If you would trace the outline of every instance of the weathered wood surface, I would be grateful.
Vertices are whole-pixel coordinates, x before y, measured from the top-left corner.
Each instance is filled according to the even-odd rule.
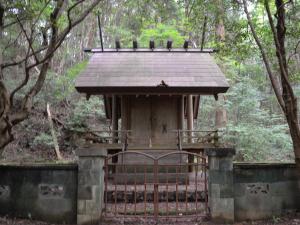
[[[157,144],[163,144],[172,145],[176,148],[177,139],[176,138],[176,133],[172,131],[178,129],[178,111],[179,97],[171,96],[173,97],[165,96],[148,96],[150,97],[142,96],[137,97],[133,96],[129,96],[122,99],[126,102],[123,103],[124,109],[123,119],[125,120],[124,128],[128,127],[127,128],[133,132],[130,134],[129,143],[131,144],[138,145],[142,145],[150,147]]]
[[[212,94],[222,92],[226,92],[229,86],[224,75],[211,56],[208,54],[201,53],[197,54],[184,52],[179,54],[170,52],[171,53],[123,53],[93,54],[86,69],[81,74],[76,81],[76,88],[79,92],[104,93],[126,93],[126,91],[144,93],[148,92],[150,93],[161,92],[166,93],[181,92],[208,93]],[[167,85],[161,85],[162,81]]]

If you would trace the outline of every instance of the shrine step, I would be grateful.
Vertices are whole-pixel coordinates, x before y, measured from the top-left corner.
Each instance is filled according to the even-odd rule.
[[[139,153],[127,153],[123,155],[119,155],[117,163],[112,166],[117,173],[155,173],[155,160],[144,155],[145,154],[150,155],[155,158],[157,158],[165,154],[173,152],[173,150],[134,150]],[[162,158],[157,161],[157,173],[165,173],[188,172],[187,155],[183,154],[184,155],[176,154],[172,154]]]
[[[155,183],[184,184],[189,184],[189,173],[185,172],[179,173],[167,173],[169,174],[163,173],[158,173],[155,177],[154,173],[120,173],[116,173],[111,175],[110,177],[115,184],[150,184]]]
[[[154,164],[154,159],[150,158],[143,154],[146,154],[152,156],[153,158],[157,158],[162,156],[163,155],[176,151],[177,150],[162,150],[156,149],[158,150],[154,150],[150,149],[152,150],[133,150],[138,153],[127,153],[123,155],[119,155],[118,160],[118,162],[121,162],[125,164],[136,164],[149,165]],[[178,154],[171,154],[159,159],[158,163],[162,165],[165,164],[178,164],[183,162],[187,162],[187,155],[185,154],[180,154],[176,153]],[[130,151],[130,150],[131,149],[127,150]]]
[[[109,190],[105,193],[107,193],[107,203],[124,203],[126,198],[126,203],[135,203],[144,202],[146,198],[146,202],[150,202],[154,201],[154,192],[152,191],[131,191],[133,190],[121,191]],[[205,190],[189,191],[179,190],[181,191],[159,191],[158,194],[158,201],[161,202],[177,202],[186,202],[184,201],[191,202],[196,202],[196,200],[199,202],[204,202],[205,200]],[[126,192],[126,197],[125,195]]]
[[[171,154],[173,152],[179,152],[175,150],[150,149],[144,150],[139,150],[135,149],[134,152],[128,152],[132,150],[129,149],[127,153],[118,155],[117,162],[111,165],[109,169],[110,172],[110,176],[115,183],[120,184],[126,184],[124,183],[131,184],[138,183],[136,184],[152,183],[156,182],[165,183],[167,182],[172,183],[184,184],[189,182],[189,171],[188,158],[186,154]],[[170,154],[163,157],[158,158],[166,154]],[[158,175],[154,176],[155,172]],[[146,156],[148,155],[152,157]],[[158,160],[155,159],[159,158]]]
[[[122,174],[127,173],[125,174],[140,173],[155,173],[155,167],[152,163],[151,165],[144,164],[138,163],[140,164],[133,164],[125,163],[123,164],[117,164],[112,167],[116,173],[120,173]],[[179,164],[174,164],[170,165],[170,164],[161,165],[157,165],[157,173],[162,173],[166,174],[173,173],[187,173],[189,170],[188,164],[186,163],[180,163],[182,164],[177,163]]]

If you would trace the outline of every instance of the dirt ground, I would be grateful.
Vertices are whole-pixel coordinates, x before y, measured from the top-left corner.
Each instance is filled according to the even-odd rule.
[[[300,213],[295,213],[297,214],[284,215],[286,216],[278,217],[274,217],[271,219],[267,220],[255,221],[251,221],[239,222],[232,224],[235,225],[300,225]],[[21,219],[9,219],[5,217],[0,217],[0,225],[57,225],[38,221]],[[192,221],[174,220],[175,219],[167,221],[162,221],[157,224],[159,224],[163,225],[167,224],[186,225],[225,225],[223,224],[219,224],[213,223],[209,221],[205,221],[201,222]],[[105,221],[101,223],[98,224],[101,225],[137,225],[141,224],[141,225],[145,224],[149,225],[156,224],[152,221],[153,222],[149,221],[145,222],[142,218],[138,224],[136,221],[126,221],[121,220],[109,221]]]

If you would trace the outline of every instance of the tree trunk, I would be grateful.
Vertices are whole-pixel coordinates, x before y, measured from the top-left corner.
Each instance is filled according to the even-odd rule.
[[[286,115],[286,116],[288,123],[292,140],[293,144],[294,153],[295,157],[295,160],[298,166],[299,168],[300,166],[300,139],[299,130],[299,126],[296,120],[296,117],[288,115],[288,111]]]
[[[10,108],[9,95],[7,90],[4,85],[2,81],[0,79],[0,156],[4,150],[4,147],[13,140],[12,132],[11,131],[12,125],[11,125],[9,117],[8,118]]]
[[[11,132],[11,126],[9,121],[8,114],[10,107],[9,94],[4,84],[3,80],[2,67],[0,66],[0,158],[4,150],[4,147],[13,140],[13,138]],[[0,40],[2,40],[2,34],[4,22],[4,8],[0,2]],[[3,47],[1,43],[0,44],[0,65],[2,64],[2,57]]]
[[[1,3],[0,1],[0,40],[2,40],[3,36],[3,32],[2,34],[4,23],[4,8]],[[3,51],[3,47],[1,41],[0,43],[0,65],[2,64],[3,57],[2,55]],[[3,80],[2,67],[0,66],[0,81]]]
[[[295,96],[289,80],[289,75],[287,61],[286,59],[285,42],[286,29],[285,24],[285,2],[282,0],[276,0],[275,3],[277,11],[277,18],[276,31],[277,32],[273,31],[274,39],[276,47],[276,55],[278,59],[281,77],[282,87],[282,94],[283,100],[285,104],[285,110],[284,110],[288,125],[289,125],[290,132],[293,143],[294,152],[295,156],[295,160],[299,168],[300,166],[300,131],[298,118],[297,99]],[[270,15],[269,10],[268,4],[266,3],[267,10],[269,14],[270,22],[272,28],[274,29],[272,25],[273,22]]]
[[[215,29],[216,41],[225,41],[225,34],[224,17],[225,14],[224,9],[224,2],[220,0],[217,0],[216,3],[216,7],[215,24]]]
[[[218,105],[215,114],[215,127],[218,129],[226,127],[227,123],[227,112],[225,108],[224,109],[223,105]],[[224,103],[224,101],[226,100],[222,99],[221,102]],[[223,98],[224,98],[223,94],[222,97]]]
[[[224,8],[223,1],[218,0],[217,3],[216,7],[217,7],[215,18],[216,18],[215,28],[216,40],[214,41],[219,42],[225,41],[225,28],[223,19],[224,17]],[[224,127],[226,127],[227,121],[227,112],[223,105],[225,101],[225,97],[223,94],[219,94],[218,96],[219,102],[215,112],[215,127],[218,129]]]
[[[58,160],[62,160],[63,158],[60,152],[57,138],[54,127],[52,119],[51,111],[50,110],[50,106],[48,102],[47,104],[47,108],[46,108],[48,116],[48,120],[49,124],[52,137],[55,151],[56,155]]]
[[[94,0],[79,14],[72,19],[70,15],[72,10],[74,11],[84,1],[78,1],[73,4],[67,9],[65,9],[67,1],[58,0],[49,17],[49,30],[52,32],[49,35],[49,42],[47,46],[42,45],[38,47],[34,46],[32,37],[27,36],[27,33],[23,26],[28,22],[27,20],[22,24],[23,21],[18,20],[21,30],[26,37],[25,41],[27,41],[28,49],[25,57],[22,56],[21,60],[14,61],[6,63],[2,63],[2,42],[0,42],[0,155],[1,155],[6,145],[13,141],[12,127],[28,118],[30,112],[32,108],[32,103],[33,99],[41,90],[44,84],[49,66],[54,54],[61,45],[71,30],[81,22],[96,6],[101,0]],[[3,68],[22,66],[24,70],[24,80],[13,90],[9,93],[5,85],[2,74]],[[29,90],[24,96],[20,107],[15,106],[13,102],[14,96],[18,91],[27,85],[30,78],[31,70],[36,68],[39,67],[37,78]],[[63,12],[68,12],[68,26],[60,32],[57,26],[57,23]],[[4,15],[5,9],[0,1],[0,41],[2,37],[4,26]],[[34,33],[35,27],[31,27],[31,33]],[[35,62],[30,62],[31,57],[35,59]],[[41,54],[42,50],[46,53]],[[43,11],[40,12],[42,15]]]
[[[6,125],[6,122],[1,119],[0,124],[1,133],[0,138],[0,159],[2,154],[5,149],[5,148],[9,143],[13,141],[13,137],[11,133],[11,129]]]

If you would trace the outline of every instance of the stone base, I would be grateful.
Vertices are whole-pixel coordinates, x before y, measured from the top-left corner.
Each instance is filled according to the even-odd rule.
[[[234,221],[234,198],[214,198],[210,200],[211,217],[213,222],[220,223],[233,223]]]
[[[101,217],[100,215],[84,214],[78,214],[77,217],[77,224],[84,225],[98,225],[100,221]]]
[[[208,157],[209,169],[209,184],[208,182],[209,190],[209,205],[211,214],[211,218],[213,222],[228,223],[234,223],[234,196],[233,173],[233,164],[232,160],[235,150],[231,148],[216,148],[214,149],[206,149],[205,152]]]
[[[105,160],[106,155],[103,149],[83,149],[77,152],[79,156],[78,177],[78,189],[77,220],[77,224],[82,225],[86,225],[99,224],[103,207],[104,185],[104,172],[103,168]]]

